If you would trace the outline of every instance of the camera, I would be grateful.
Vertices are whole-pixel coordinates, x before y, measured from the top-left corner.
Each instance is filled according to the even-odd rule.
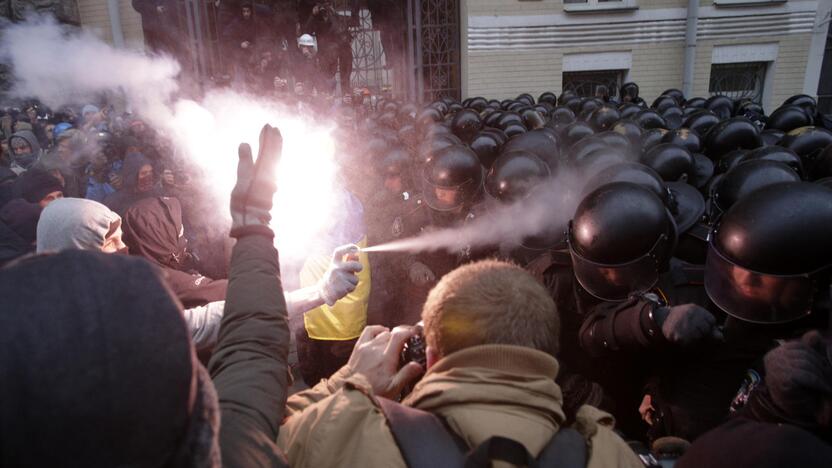
[[[423,368],[426,367],[426,344],[424,338],[422,321],[414,326],[416,333],[406,341],[400,355],[400,368],[411,362],[418,362]]]

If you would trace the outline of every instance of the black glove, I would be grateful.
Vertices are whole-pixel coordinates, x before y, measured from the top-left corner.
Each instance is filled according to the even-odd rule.
[[[282,152],[282,137],[279,130],[267,124],[261,129],[259,151],[256,163],[252,161],[251,147],[245,143],[240,144],[238,151],[239,159],[236,184],[232,192],[230,205],[232,218],[231,237],[238,238],[251,234],[255,234],[273,237],[274,233],[269,227],[271,216],[272,201],[276,188],[276,167]]]
[[[764,357],[765,381],[772,402],[783,411],[789,419],[804,420],[814,420],[818,423],[823,423],[823,419],[829,419],[832,403],[832,342],[823,338],[816,330],[806,334],[799,340],[788,342],[768,352]]]
[[[669,342],[680,345],[685,346],[710,338],[723,339],[722,333],[718,329],[716,320],[710,312],[694,303],[670,307],[662,307],[656,310],[656,322],[661,328],[662,333]]]

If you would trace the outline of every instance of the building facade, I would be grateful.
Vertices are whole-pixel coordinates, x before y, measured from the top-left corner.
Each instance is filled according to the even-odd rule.
[[[582,95],[592,94],[595,87],[602,84],[614,91],[625,81],[637,81],[645,98],[652,99],[667,88],[681,88],[690,96],[707,96],[717,93],[752,99],[771,110],[791,95],[801,93],[819,96],[827,112],[832,112],[832,37],[830,31],[832,0],[400,0],[408,22],[401,29],[406,30],[411,78],[402,93],[418,100],[448,95],[460,98],[479,95],[498,98],[514,97],[521,92],[538,93],[571,89]],[[133,10],[130,0],[77,0],[81,24],[117,46],[139,49],[143,46],[140,16]],[[357,66],[352,81],[366,71]],[[356,42],[355,50],[367,48]]]
[[[467,33],[462,45],[462,94],[513,98],[519,90],[537,93],[549,90],[574,89],[581,94],[591,94],[595,85],[604,84],[612,88],[626,81],[637,81],[645,98],[652,99],[668,88],[687,88],[688,95],[705,97],[717,93],[754,99],[770,110],[791,95],[801,93],[817,96],[828,35],[832,1],[693,0],[466,0],[462,16]]]

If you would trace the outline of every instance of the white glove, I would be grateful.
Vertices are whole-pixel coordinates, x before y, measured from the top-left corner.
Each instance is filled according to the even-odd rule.
[[[359,281],[357,273],[363,270],[363,266],[357,258],[359,247],[353,244],[337,247],[334,252],[330,266],[321,279],[318,284],[318,290],[321,297],[328,306],[332,306],[339,300],[351,292],[354,291]]]

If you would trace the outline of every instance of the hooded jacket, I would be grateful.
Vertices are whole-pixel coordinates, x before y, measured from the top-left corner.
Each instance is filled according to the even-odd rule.
[[[536,457],[565,422],[561,390],[554,380],[558,370],[558,361],[545,353],[524,347],[504,345],[483,345],[460,350],[442,359],[431,368],[403,403],[432,413],[443,418],[450,429],[470,446],[475,447],[496,434],[522,443]],[[346,365],[329,380],[324,380],[314,388],[291,397],[287,404],[288,417],[281,428],[278,444],[287,454],[291,466],[298,468],[332,466],[405,467],[404,461],[367,382],[360,374],[344,379],[353,372]],[[641,463],[623,440],[612,431],[613,416],[585,405],[578,411],[576,428],[587,438],[589,447],[588,467],[642,467]]]
[[[11,170],[20,175],[37,163],[41,156],[41,148],[39,143],[33,132],[29,130],[23,130],[13,133],[9,139],[9,147],[12,148],[12,141],[15,139],[21,139],[27,142],[31,149],[31,154],[24,156],[11,155]]]
[[[122,185],[121,189],[111,194],[104,199],[104,204],[119,215],[124,216],[125,211],[134,203],[145,198],[156,197],[162,195],[161,191],[155,187],[146,192],[140,192],[137,190],[138,180],[138,175],[141,168],[146,165],[153,166],[152,162],[141,153],[130,153],[125,158],[121,173],[122,181]]]
[[[75,249],[100,251],[107,237],[114,225],[120,225],[121,218],[105,206],[97,202],[91,200],[71,198],[63,198],[51,202],[42,212],[37,228],[37,253],[56,252],[69,249]]]
[[[213,280],[190,270],[191,266],[191,257],[186,248],[186,241],[183,235],[182,209],[178,199],[166,197],[142,198],[127,209],[124,216],[124,240],[130,249],[131,254],[141,256],[164,269],[170,287],[186,308],[200,306],[211,302],[225,300],[228,284],[227,280]]]

